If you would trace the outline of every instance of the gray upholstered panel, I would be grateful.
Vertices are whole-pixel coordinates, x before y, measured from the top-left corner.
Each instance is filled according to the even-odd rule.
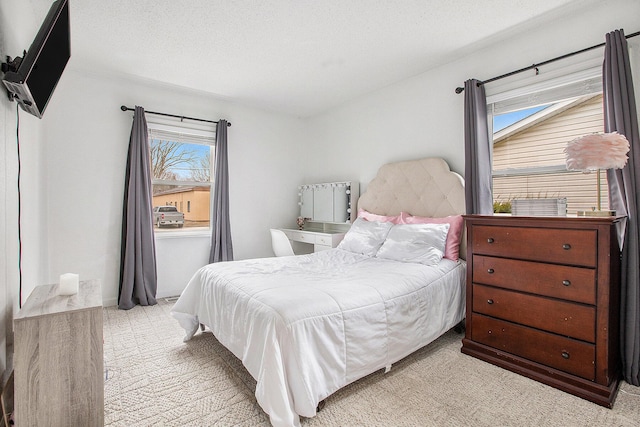
[[[386,164],[381,167],[376,176],[368,185],[365,193],[361,195],[358,201],[358,208],[382,215],[397,215],[401,212],[406,212],[412,215],[428,217],[445,217],[451,215],[465,214],[465,200],[464,181],[460,175],[451,171],[447,163],[441,158],[424,158],[417,160],[405,161]],[[461,243],[460,254],[462,258],[466,258],[466,233]]]

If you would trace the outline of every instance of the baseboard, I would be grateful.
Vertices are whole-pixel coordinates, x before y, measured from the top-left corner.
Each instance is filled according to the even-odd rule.
[[[172,298],[177,297],[181,294],[184,289],[185,288],[180,288],[178,289],[168,290],[158,291],[156,295],[157,300],[158,299],[163,298],[167,298],[171,299]]]
[[[167,290],[161,291],[156,293],[156,299],[164,299],[173,300],[177,299],[184,289],[180,288],[181,289]],[[103,307],[117,306],[118,302],[117,298],[108,298],[103,300]]]
[[[115,306],[118,304],[117,299],[118,298],[110,298],[106,299],[103,299],[103,307],[106,307]]]

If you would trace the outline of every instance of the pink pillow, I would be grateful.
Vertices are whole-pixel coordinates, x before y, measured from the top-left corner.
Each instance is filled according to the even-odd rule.
[[[393,216],[387,216],[371,213],[363,209],[358,209],[358,218],[362,218],[368,221],[386,222],[390,222],[394,224],[399,224],[401,219],[401,215]]]
[[[446,241],[444,258],[450,259],[456,261],[459,257],[459,251],[462,234],[463,224],[463,217],[460,215],[450,216],[442,218],[421,217],[415,216],[402,212],[400,216],[400,224],[437,224],[448,223],[450,226]]]

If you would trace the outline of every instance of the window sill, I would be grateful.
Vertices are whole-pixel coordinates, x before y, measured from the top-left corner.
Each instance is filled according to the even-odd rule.
[[[154,236],[156,240],[172,239],[181,238],[200,238],[204,237],[211,238],[211,230],[207,228],[207,229],[192,230],[168,231],[160,231],[154,230]]]

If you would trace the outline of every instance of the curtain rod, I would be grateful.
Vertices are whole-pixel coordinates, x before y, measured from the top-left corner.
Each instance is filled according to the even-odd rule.
[[[542,62],[537,64],[533,64],[530,66],[526,67],[501,75],[497,76],[481,82],[476,83],[479,86],[485,84],[507,77],[532,69],[536,69],[536,74],[538,74],[537,67],[544,65],[579,54],[604,46],[607,43],[601,43],[580,50],[565,54]],[[625,39],[627,39],[640,35],[640,31],[625,36]],[[464,87],[457,87],[455,91],[458,95],[464,91]]]
[[[179,118],[182,120],[185,119],[203,122],[205,122],[217,124],[219,122],[210,120],[195,118],[164,113],[149,111],[145,111],[145,113],[153,114],[158,115],[170,117]],[[135,111],[135,109],[123,105],[119,108],[124,112],[129,111]],[[231,126],[231,122],[227,122],[227,127]]]

